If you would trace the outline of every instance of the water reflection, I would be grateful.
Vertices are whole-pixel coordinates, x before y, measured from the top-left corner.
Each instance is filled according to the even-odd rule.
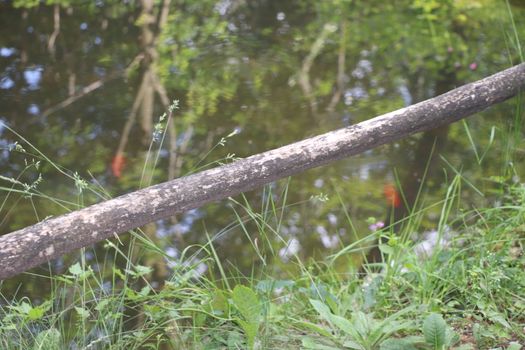
[[[40,109],[37,104],[30,104],[27,110],[28,114],[39,115],[40,111]]]
[[[0,56],[3,57],[9,57],[14,54],[15,54],[16,50],[14,48],[2,47],[0,49]]]
[[[8,89],[12,88],[15,84],[13,80],[11,78],[7,77],[2,77],[0,81],[0,88],[3,89]]]
[[[287,242],[285,247],[280,249],[279,252],[279,256],[284,263],[288,262],[298,254],[301,249],[301,245],[299,240],[297,238],[293,237],[292,237]]]
[[[40,82],[42,78],[42,75],[43,67],[39,66],[35,66],[37,67],[26,68],[24,72],[23,71],[23,75],[30,90],[36,90],[40,88]]]

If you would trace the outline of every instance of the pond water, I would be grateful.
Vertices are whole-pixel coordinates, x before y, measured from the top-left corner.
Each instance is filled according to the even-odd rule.
[[[152,184],[167,180],[359,122],[440,94],[464,83],[479,79],[519,62],[519,40],[525,29],[523,8],[518,1],[507,6],[498,1],[446,1],[426,6],[417,1],[384,2],[308,1],[179,1],[172,2],[165,17],[161,6],[147,1],[100,1],[30,7],[30,1],[0,1],[0,172],[3,191],[0,198],[0,235],[56,215]],[[172,261],[141,247],[135,249],[136,262],[156,267],[154,279],[164,279],[182,255],[189,256],[210,239],[224,268],[249,274],[252,270],[278,273],[298,270],[295,258],[323,258],[379,228],[392,217],[392,204],[396,204],[393,218],[400,219],[407,213],[398,197],[404,197],[412,209],[417,195],[417,208],[429,208],[417,217],[414,233],[436,229],[444,196],[457,173],[464,179],[457,201],[464,209],[496,204],[506,181],[516,181],[524,162],[521,123],[515,99],[447,127],[425,133],[274,183],[262,189],[200,208],[144,228],[144,234],[169,255]],[[23,292],[39,294],[38,276],[22,275],[4,283],[3,295],[12,293],[23,280]],[[101,271],[100,257],[110,255],[103,243],[85,251],[87,263]],[[57,273],[63,272],[78,256],[78,252],[49,265]],[[168,127],[161,117],[173,99],[180,101]],[[201,271],[206,270],[202,253],[193,260]],[[340,269],[348,269],[349,261],[343,261]],[[121,238],[126,245],[129,234]]]

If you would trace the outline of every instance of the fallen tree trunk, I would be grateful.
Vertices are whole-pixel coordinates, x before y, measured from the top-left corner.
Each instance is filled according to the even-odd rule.
[[[84,247],[112,236],[202,205],[250,190],[279,179],[400,139],[414,133],[428,130],[459,120],[516,95],[525,84],[525,63],[513,67],[481,80],[458,88],[439,96],[419,103],[360,123],[259,154],[222,166],[139,190],[71,213],[47,220],[0,237],[0,279],[8,278],[78,248]]]

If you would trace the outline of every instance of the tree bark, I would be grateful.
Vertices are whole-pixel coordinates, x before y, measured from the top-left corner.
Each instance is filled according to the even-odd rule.
[[[47,220],[0,237],[0,279],[8,278],[75,249],[84,247],[112,236],[205,204],[257,188],[273,181],[356,154],[415,133],[428,130],[457,121],[516,95],[525,85],[525,63],[513,67],[481,80],[458,88],[436,97],[396,111],[385,114],[358,124],[327,133],[259,154],[222,166],[139,190],[71,213]]]

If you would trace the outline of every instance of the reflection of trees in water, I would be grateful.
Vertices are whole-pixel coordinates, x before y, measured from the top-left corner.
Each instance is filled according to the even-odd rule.
[[[500,32],[487,29],[497,27],[505,16],[493,17],[504,9],[495,2],[478,9],[445,2],[430,13],[407,2],[395,5],[377,1],[347,5],[328,2],[298,1],[220,2],[179,0],[156,2],[144,0],[135,8],[118,2],[70,7],[65,5],[15,10],[5,3],[1,5],[3,47],[16,49],[16,54],[0,59],[0,69],[14,87],[1,89],[0,100],[6,108],[2,117],[51,157],[66,167],[87,175],[87,170],[113,194],[139,187],[144,158],[157,119],[174,98],[181,99],[181,109],[166,127],[168,140],[156,171],[149,168],[144,184],[170,179],[189,172],[216,141],[239,125],[243,132],[215,150],[203,164],[232,152],[242,157],[399,108],[409,94],[415,102],[452,88],[456,82],[472,80],[507,65],[507,54]],[[305,202],[289,209],[288,218],[299,212],[300,220],[288,228],[287,240],[298,239],[301,257],[328,252],[321,242],[337,235],[344,245],[368,231],[367,217],[383,218],[387,210],[382,195],[383,182],[392,172],[388,166],[369,167],[372,161],[381,165],[388,161],[398,170],[408,203],[412,203],[419,186],[413,186],[422,176],[437,135],[438,139],[427,178],[434,184],[426,186],[430,197],[441,185],[439,154],[453,150],[454,158],[468,157],[469,147],[453,126],[402,141],[398,150],[393,144],[356,158],[293,177],[287,203]],[[209,205],[203,211],[203,218],[194,221],[188,233],[156,239],[156,226],[145,228],[150,238],[168,247],[205,241],[202,222],[212,234],[236,220],[226,205]],[[245,269],[253,263],[253,252],[237,229],[220,239],[218,254]],[[2,213],[2,233],[35,222],[31,202],[13,197],[5,208],[16,205],[17,215]],[[59,175],[45,167],[43,189],[60,198],[68,197],[68,189]],[[118,181],[110,172],[111,159],[126,154],[127,162]],[[24,72],[40,67],[42,78],[32,91],[24,78]],[[63,208],[36,200],[40,217],[63,212]],[[17,174],[16,164],[24,160],[13,155],[0,161],[10,175]],[[357,227],[351,230],[335,191],[339,193]],[[486,159],[484,171],[489,174],[502,165],[498,159]],[[313,203],[305,199],[323,192],[329,200]],[[257,209],[262,195],[251,192],[248,199]],[[341,218],[336,226],[326,225],[328,214]],[[285,245],[278,240],[268,243],[276,253]],[[27,109],[32,105],[43,113],[29,116]],[[95,196],[85,195],[85,204],[99,200]],[[394,211],[399,219],[406,209]],[[250,222],[251,232],[258,232],[255,224]],[[318,179],[325,181],[321,187],[314,186]],[[468,68],[475,61],[476,71]],[[481,177],[479,169],[472,176]]]

